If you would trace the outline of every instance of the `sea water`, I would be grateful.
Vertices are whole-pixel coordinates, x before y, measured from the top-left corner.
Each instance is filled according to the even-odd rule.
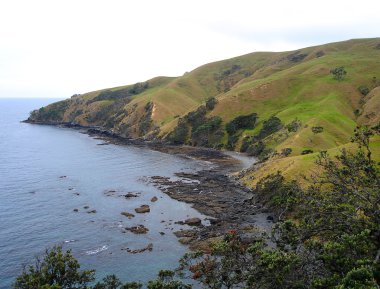
[[[207,167],[209,164],[134,146],[100,145],[104,141],[92,138],[76,130],[51,126],[35,125],[20,122],[28,117],[30,111],[57,100],[47,99],[0,99],[0,288],[10,288],[16,276],[20,274],[23,265],[31,264],[35,256],[43,254],[44,250],[55,245],[62,245],[64,250],[70,249],[81,264],[81,269],[95,269],[98,280],[108,274],[115,273],[123,281],[144,281],[154,278],[161,268],[175,268],[180,257],[187,251],[187,247],[180,244],[173,233],[182,227],[174,223],[192,217],[206,218],[188,205],[172,199],[159,191],[147,181],[147,177],[155,175],[173,177],[175,172],[190,172]],[[148,233],[137,235],[124,229],[135,225],[143,225],[149,229]],[[128,253],[126,249],[135,250],[144,248],[151,243],[154,250],[136,254]],[[150,205],[150,213],[136,214],[134,209],[144,204]],[[132,213],[136,216],[130,219],[120,214],[124,211]],[[124,198],[128,192],[134,193],[138,197]],[[155,195],[159,200],[155,202],[150,201]]]

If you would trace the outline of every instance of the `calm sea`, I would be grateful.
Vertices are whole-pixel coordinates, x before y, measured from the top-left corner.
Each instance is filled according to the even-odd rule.
[[[208,164],[141,148],[131,146],[99,145],[102,141],[90,137],[75,130],[49,126],[43,126],[19,123],[28,117],[30,111],[54,101],[50,99],[0,99],[0,274],[0,288],[10,288],[14,279],[21,271],[23,264],[30,264],[34,257],[43,253],[45,248],[60,244],[65,249],[71,249],[74,255],[80,262],[83,268],[96,269],[98,279],[109,273],[116,273],[123,281],[136,280],[144,281],[155,277],[160,268],[174,268],[179,258],[186,252],[187,248],[179,244],[172,232],[180,228],[173,222],[192,217],[203,217],[188,205],[171,199],[146,182],[144,177],[156,175],[172,177],[175,172],[184,171],[192,171],[206,167]],[[121,215],[122,211],[132,212],[142,204],[149,204],[152,212],[145,214],[136,214],[135,218],[129,219]],[[125,233],[124,228],[141,224],[149,229],[148,234],[136,235],[130,232]],[[136,254],[129,253],[124,249],[129,248],[133,250],[146,247],[149,243],[153,243],[153,251]],[[130,192],[138,193],[138,197],[126,199],[122,195]],[[158,201],[153,203],[149,200],[154,196],[158,196]],[[87,213],[94,209],[97,213]]]

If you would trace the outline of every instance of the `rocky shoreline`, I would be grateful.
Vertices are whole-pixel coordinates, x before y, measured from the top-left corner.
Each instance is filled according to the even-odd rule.
[[[91,136],[112,144],[142,146],[162,152],[199,160],[210,162],[210,169],[189,173],[177,172],[174,179],[160,176],[153,176],[146,180],[172,198],[190,204],[201,213],[209,217],[209,224],[194,223],[190,229],[174,232],[182,244],[186,244],[193,250],[209,250],[210,243],[222,239],[228,231],[237,230],[241,234],[243,241],[249,242],[269,231],[273,224],[273,219],[255,199],[253,192],[242,184],[232,175],[243,169],[240,161],[218,150],[197,147],[169,145],[156,141],[137,140],[124,138],[108,130],[96,127],[86,127],[69,123],[36,123],[38,124],[62,126],[77,129]]]

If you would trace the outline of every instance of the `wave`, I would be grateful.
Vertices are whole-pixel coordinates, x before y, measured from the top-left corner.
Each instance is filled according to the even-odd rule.
[[[85,254],[88,255],[93,255],[106,250],[108,249],[108,246],[107,245],[103,245],[102,247],[97,248],[93,250],[86,251]]]
[[[72,243],[78,241],[73,239],[71,240],[64,240],[64,243]]]

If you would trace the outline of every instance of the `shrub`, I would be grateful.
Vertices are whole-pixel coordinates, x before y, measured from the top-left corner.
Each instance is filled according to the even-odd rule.
[[[232,150],[234,149],[237,142],[239,140],[239,136],[237,135],[230,135],[229,134],[227,143],[226,147],[228,150]]]
[[[333,76],[334,79],[340,81],[342,81],[346,75],[347,73],[347,72],[342,65],[341,67],[337,67],[333,69],[330,70],[330,72]]]
[[[169,136],[169,140],[175,144],[184,144],[186,141],[189,133],[189,129],[188,124],[187,124],[185,119],[181,118],[178,121],[177,127],[174,130]]]
[[[323,127],[319,126],[314,126],[316,127],[312,127],[311,129],[314,134],[322,133],[323,131]]]
[[[313,153],[313,150],[309,149],[306,149],[302,151],[301,154],[302,155],[310,154]]]
[[[321,50],[316,53],[316,57],[319,58],[325,55],[324,51]]]
[[[283,126],[282,122],[281,121],[278,117],[274,116],[271,116],[271,117],[263,122],[263,126],[259,133],[254,138],[255,141],[261,140],[273,133],[279,131]]]
[[[283,150],[282,148],[281,155],[285,156],[285,157],[290,155],[292,153],[292,149],[290,148],[284,148]]]
[[[239,116],[233,119],[233,120],[226,124],[226,129],[227,133],[231,135],[235,134],[238,130],[243,129],[253,129],[255,126],[258,117],[256,113],[251,113],[253,114]]]
[[[286,125],[287,130],[290,132],[294,132],[298,131],[298,130],[302,125],[301,120],[300,122],[297,118],[290,123]]]
[[[305,57],[307,57],[308,54],[303,53],[299,53],[301,52],[299,51],[296,52],[291,54],[287,56],[287,59],[292,62],[298,62],[302,61]]]
[[[359,92],[364,96],[365,96],[370,92],[369,88],[363,85],[362,85],[358,87]]]
[[[206,105],[206,109],[210,111],[214,109],[214,108],[217,103],[217,99],[216,101],[215,97],[212,97],[208,98],[205,105]]]
[[[87,284],[94,280],[94,270],[88,270],[80,271],[80,266],[77,260],[72,255],[70,251],[62,252],[62,247],[56,246],[49,250],[46,250],[42,260],[36,257],[35,264],[24,269],[21,275],[17,277],[13,287],[16,289],[45,288],[58,288],[62,289],[81,288],[86,288]]]

